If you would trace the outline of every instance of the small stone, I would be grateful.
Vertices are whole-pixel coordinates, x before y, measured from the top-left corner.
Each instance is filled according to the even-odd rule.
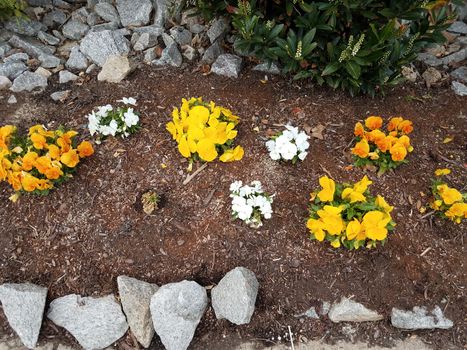
[[[89,30],[89,26],[77,20],[72,19],[65,24],[62,29],[62,32],[65,37],[74,40],[80,40]]]
[[[221,280],[217,286],[212,289],[211,294],[213,308],[218,319],[226,319],[233,323],[240,325],[249,323],[255,308],[255,304],[259,286],[259,284],[254,273],[246,268],[241,267],[238,267],[228,272]]]
[[[145,50],[149,47],[151,47],[157,44],[157,37],[150,33],[142,33],[140,36],[138,33],[134,33],[134,35],[139,35],[139,36],[135,43],[133,47],[135,51],[141,51]]]
[[[133,64],[127,56],[110,56],[107,60],[103,66],[101,71],[98,75],[98,81],[104,81],[112,83],[118,83],[125,79],[128,74],[135,68]]]
[[[73,20],[77,20],[83,23],[87,23],[87,18],[89,15],[89,13],[85,6],[80,8],[72,12],[71,17]]]
[[[74,294],[72,294],[53,300],[50,304],[47,316],[55,324],[64,328],[73,335],[82,347],[86,349],[102,349],[108,347],[119,339],[126,333],[128,326],[120,305],[115,300],[114,295],[108,295],[100,298],[84,297]]]
[[[66,22],[67,18],[67,15],[61,10],[54,10],[52,11],[47,13],[43,18],[42,22],[49,28],[51,28],[62,25]]]
[[[427,65],[432,66],[439,66],[443,64],[443,61],[429,53],[423,52],[421,53],[419,53],[417,59],[419,61],[421,61]]]
[[[159,288],[157,292],[151,297],[150,308],[153,322],[155,330],[167,350],[186,350],[188,347],[194,335],[196,329],[205,311],[208,301],[206,290],[194,281],[185,281],[167,284]]]
[[[331,321],[336,323],[341,322],[359,322],[378,321],[383,319],[384,317],[376,312],[367,308],[361,304],[347,298],[343,297],[340,302],[334,303],[329,311],[328,316]]]
[[[59,58],[53,55],[45,54],[43,54],[38,57],[38,58],[41,63],[41,66],[47,68],[54,68],[60,65],[61,61]]]
[[[323,301],[321,306],[320,313],[320,314],[324,316],[328,314],[332,304],[327,301]]]
[[[467,86],[459,82],[455,81],[453,81],[451,86],[456,95],[463,96],[467,96]]]
[[[10,79],[12,80],[16,78],[25,71],[27,70],[27,66],[22,62],[6,62],[8,63],[0,64],[0,74],[1,76],[5,76]]]
[[[4,284],[0,286],[0,300],[6,317],[11,327],[19,337],[24,345],[29,348],[33,348],[36,346],[42,322],[45,306],[47,294],[47,288],[42,287],[29,283],[21,284]]]
[[[117,11],[114,6],[110,3],[104,2],[99,2],[94,8],[94,10],[100,17],[106,21],[111,22],[120,23],[120,18]]]
[[[68,97],[71,91],[72,90],[65,90],[63,91],[58,91],[51,94],[50,97],[56,102],[64,102]]]
[[[221,54],[216,60],[213,64],[211,68],[211,72],[220,75],[233,78],[238,78],[242,65],[242,59],[236,55],[228,54]]]
[[[100,16],[97,13],[93,12],[89,14],[86,20],[86,22],[90,27],[94,26],[98,24],[100,20]]]
[[[157,60],[152,61],[152,64],[159,65],[168,65],[172,66],[179,67],[182,65],[183,61],[182,56],[176,44],[172,44],[164,49],[162,52],[161,57]]]
[[[187,45],[182,48],[183,50],[183,56],[189,60],[189,61],[193,61],[197,56],[197,50],[191,46]]]
[[[78,79],[78,76],[66,70],[63,70],[59,72],[59,83],[62,84],[67,83],[71,81],[74,81]]]
[[[71,6],[68,2],[61,0],[53,0],[53,4],[56,8],[57,7],[64,9],[70,9],[71,7]]]
[[[29,60],[29,56],[25,53],[16,53],[4,58],[4,62],[6,63],[11,62],[26,62]]]
[[[144,51],[144,62],[149,63],[156,59],[156,55],[155,48],[150,48]]]
[[[223,50],[217,41],[211,45],[204,53],[201,59],[201,62],[207,64],[212,64],[223,52]]]
[[[148,24],[150,20],[150,15],[153,8],[153,3],[149,0],[117,0],[117,9],[120,16],[121,22],[124,27],[133,26],[142,26]]]
[[[131,331],[140,344],[145,348],[149,347],[155,331],[151,317],[150,310],[150,304],[151,298],[158,289],[157,285],[149,283],[125,276],[118,276],[117,281],[119,294],[124,312],[126,316]]]
[[[75,70],[84,70],[88,67],[89,63],[87,59],[80,51],[78,46],[74,46],[71,50],[69,58],[65,64],[65,65],[68,69]]]
[[[97,67],[97,65],[93,63],[94,64],[92,64],[86,69],[85,73],[88,74],[89,74],[94,71]]]
[[[202,22],[202,18],[198,15],[197,14],[197,9],[195,8],[191,8],[182,12],[181,17],[180,25],[181,23],[181,25],[189,27],[195,24],[198,24]]]
[[[6,54],[8,52],[11,50],[11,46],[4,42],[0,42],[0,58],[3,58]]]
[[[14,92],[28,91],[32,91],[36,89],[42,89],[47,87],[47,78],[39,74],[27,71],[25,71],[13,81],[13,86],[9,89]]]
[[[407,310],[402,310],[395,308],[392,309],[391,318],[391,324],[397,328],[413,330],[424,329],[433,329],[437,328],[442,329],[448,329],[453,327],[453,322],[450,320],[444,317],[442,310],[437,306],[430,312],[427,311],[426,307],[422,307],[414,306],[413,311]]]
[[[189,26],[189,31],[194,34],[199,34],[205,31],[206,27],[203,25],[195,23]]]
[[[409,81],[411,82],[415,82],[416,81],[418,76],[418,72],[413,67],[403,66],[401,72],[404,77],[405,78]]]
[[[253,69],[255,71],[259,71],[264,73],[275,74],[280,74],[280,70],[276,63],[272,62],[270,64],[266,62],[265,62],[255,66]]]
[[[5,90],[9,89],[12,85],[12,83],[8,77],[0,75],[0,90]]]
[[[447,30],[450,32],[466,35],[467,35],[467,24],[461,21],[457,21],[452,24],[451,25]]]
[[[13,95],[11,95],[7,101],[8,104],[16,104],[17,102],[17,100],[15,96]]]
[[[450,75],[455,79],[462,80],[460,81],[467,82],[467,67],[465,66],[461,66],[463,67],[460,67],[451,72]]]
[[[304,317],[315,319],[320,319],[319,315],[317,313],[315,308],[313,307],[311,307],[303,313],[296,316],[297,318]]]
[[[147,33],[151,34],[156,37],[157,37],[161,36],[164,32],[164,29],[156,26],[154,25],[149,25],[151,26],[137,27],[133,28],[133,32],[136,33],[140,34]]]
[[[441,74],[437,69],[433,67],[429,67],[422,75],[422,77],[425,81],[426,85],[428,88],[440,81],[442,79],[442,75]]]
[[[36,73],[41,75],[45,77],[45,78],[49,78],[52,74],[51,72],[46,69],[42,67],[38,67],[35,72]]]
[[[463,48],[463,49],[450,55],[443,58],[441,60],[443,64],[448,65],[455,64],[464,61],[466,58],[467,60],[467,48]]]
[[[119,26],[118,23],[114,22],[107,22],[109,23],[104,23],[92,26],[92,27],[90,30],[90,32],[97,32],[101,31],[108,30],[116,32]]]
[[[121,55],[128,54],[130,49],[129,42],[122,34],[116,31],[105,30],[98,32],[91,32],[86,35],[81,42],[80,47],[80,51],[98,65],[102,66],[110,56]]]
[[[187,45],[191,44],[192,38],[192,33],[188,30],[180,26],[175,26],[170,29],[170,36],[181,46]]]
[[[54,36],[42,31],[40,31],[37,36],[39,40],[41,40],[43,43],[51,45],[57,45],[60,43],[60,39]]]
[[[41,30],[46,29],[44,25],[40,22],[34,20],[21,18],[22,17],[17,17],[11,19],[4,24],[5,29],[18,34],[29,36],[35,36]]]
[[[207,35],[211,43],[214,43],[217,39],[222,38],[226,35],[225,34],[229,31],[229,26],[228,21],[225,17],[220,17],[214,21],[210,27],[207,32]]]

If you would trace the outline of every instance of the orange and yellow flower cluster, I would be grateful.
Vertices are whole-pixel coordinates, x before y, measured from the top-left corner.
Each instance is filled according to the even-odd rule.
[[[375,247],[378,242],[385,243],[388,233],[394,228],[395,224],[392,219],[391,214],[393,207],[388,204],[382,196],[372,197],[367,188],[373,183],[366,175],[358,182],[352,185],[348,184],[336,184],[334,180],[325,176],[318,179],[322,190],[311,193],[311,202],[310,213],[307,223],[307,227],[311,234],[311,238],[320,241],[328,240],[333,247],[337,248],[343,245],[349,249],[357,249],[363,246],[370,248]]]
[[[95,151],[89,141],[83,141],[75,148],[74,136],[78,135],[76,131],[52,130],[47,130],[41,125],[36,125],[30,128],[27,137],[18,136],[16,127],[11,125],[0,127],[0,181],[7,181],[17,193],[24,192],[46,193],[57,184],[69,177],[81,159],[92,155]],[[17,199],[18,195],[12,196],[13,200]]]
[[[218,157],[221,162],[229,162],[242,159],[245,150],[240,146],[233,147],[233,141],[237,135],[235,128],[240,119],[229,110],[220,106],[216,106],[214,102],[207,103],[202,101],[202,98],[192,98],[189,100],[183,99],[181,109],[175,108],[172,113],[172,121],[167,124],[166,128],[171,134],[173,138],[178,144],[178,150],[184,157],[196,160],[200,159],[207,162],[211,162]]]
[[[467,218],[467,193],[462,193],[456,189],[450,187],[443,181],[440,178],[451,173],[450,169],[436,169],[435,174],[436,178],[433,182],[432,190],[433,198],[430,204],[431,208],[438,212],[441,216],[449,219],[456,223],[460,224],[463,219]]]
[[[357,142],[351,152],[355,157],[355,164],[358,166],[373,165],[379,168],[380,173],[384,173],[386,170],[394,168],[403,162],[406,162],[406,158],[408,153],[413,151],[408,134],[410,134],[413,130],[412,122],[401,117],[395,117],[391,118],[387,126],[388,134],[382,130],[383,120],[380,116],[370,116],[365,121],[364,125],[359,122],[355,125],[354,133],[357,139]]]

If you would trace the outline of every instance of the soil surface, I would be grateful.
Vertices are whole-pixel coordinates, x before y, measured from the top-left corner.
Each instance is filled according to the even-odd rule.
[[[440,167],[450,167],[449,184],[466,191],[467,167],[466,98],[458,97],[446,86],[429,91],[414,85],[406,85],[389,92],[385,98],[351,97],[342,92],[296,84],[278,77],[264,81],[264,74],[247,72],[235,80],[195,72],[189,67],[183,70],[144,67],[119,85],[101,84],[93,77],[70,86],[53,83],[44,94],[18,96],[18,105],[7,105],[8,92],[0,92],[0,124],[15,123],[24,131],[33,124],[42,123],[51,129],[61,125],[78,130],[81,138],[89,138],[85,115],[96,106],[114,102],[124,96],[136,97],[144,128],[127,140],[111,138],[96,147],[96,154],[82,163],[73,179],[45,197],[24,196],[15,204],[7,199],[13,192],[6,183],[0,184],[0,283],[28,281],[49,287],[49,300],[71,293],[94,296],[117,293],[116,276],[124,274],[160,285],[185,279],[194,280],[210,289],[233,267],[244,266],[255,272],[260,283],[256,309],[250,325],[237,326],[216,319],[211,306],[206,312],[195,334],[191,349],[230,349],[239,340],[260,340],[269,345],[284,341],[289,325],[297,340],[316,339],[332,343],[349,338],[386,346],[414,334],[390,327],[389,318],[392,307],[411,308],[416,305],[440,306],[455,325],[451,330],[415,332],[422,341],[442,350],[448,344],[460,349],[467,345],[465,250],[466,224],[456,225],[418,211],[428,203],[433,170]],[[326,174],[341,182],[358,180],[366,173],[362,169],[349,167],[354,124],[368,115],[403,116],[413,121],[415,129],[411,136],[415,150],[408,158],[410,163],[378,178],[375,173],[366,172],[374,182],[370,189],[373,194],[382,194],[395,208],[394,217],[398,225],[385,246],[371,250],[347,251],[309,240],[305,226],[309,193],[318,187],[318,178]],[[243,161],[226,164],[214,161],[185,186],[187,163],[178,152],[165,127],[173,107],[180,105],[182,97],[202,96],[232,110],[242,118],[236,142],[246,148]],[[260,180],[267,191],[275,194],[273,218],[256,231],[231,218],[228,186],[235,180]],[[323,140],[312,137],[309,157],[296,166],[274,162],[269,157],[263,142],[285,122],[307,130],[324,124]],[[343,296],[350,297],[389,317],[381,322],[362,324],[334,324],[325,317],[320,320],[295,318],[313,305],[319,309],[322,301],[335,301]],[[144,213],[139,202],[141,194],[150,189],[164,196],[165,204],[150,216]],[[76,344],[69,334],[45,319],[41,335],[42,340],[54,338]],[[71,97],[63,104],[51,101],[49,93],[71,87]],[[134,348],[134,339],[129,334],[116,345],[122,349]],[[2,314],[0,321],[0,330],[7,334],[12,332]],[[151,348],[163,349],[156,335]],[[443,144],[447,136],[454,138],[452,142]]]

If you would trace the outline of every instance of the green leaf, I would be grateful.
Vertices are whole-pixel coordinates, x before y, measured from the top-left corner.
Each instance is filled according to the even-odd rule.
[[[321,74],[321,76],[324,76],[329,75],[335,72],[340,68],[341,64],[338,62],[334,62],[329,64],[325,67],[325,68]]]
[[[353,61],[346,61],[345,64],[345,68],[348,73],[356,80],[358,80],[361,74],[361,70],[360,66],[355,62]]]

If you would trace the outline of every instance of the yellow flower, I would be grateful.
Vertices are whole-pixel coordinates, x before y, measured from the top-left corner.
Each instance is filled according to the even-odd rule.
[[[357,122],[354,129],[354,134],[355,136],[363,138],[365,134],[365,130],[362,124],[363,123]]]
[[[358,192],[363,193],[367,190],[368,186],[372,184],[373,182],[365,175],[359,182],[355,183],[354,188],[354,190]]]
[[[368,129],[373,130],[381,128],[383,121],[381,117],[377,116],[369,116],[365,121],[365,125]]]
[[[394,207],[389,205],[383,197],[379,195],[377,195],[375,202],[375,204],[379,207],[384,210],[384,212],[388,214],[393,211]]]
[[[2,127],[0,127],[0,149],[8,149],[8,147],[7,143],[8,143],[10,139],[12,134],[16,131],[16,127],[12,125],[6,125]]]
[[[467,203],[461,203],[454,203],[445,213],[446,216],[452,220],[455,220],[459,224],[462,218],[467,218]]]
[[[343,208],[342,206],[338,207],[331,206],[326,204],[322,209],[318,210],[317,213],[323,223],[325,229],[329,234],[333,235],[337,235],[341,233],[344,229],[344,221],[341,215]]]
[[[56,160],[60,160],[61,153],[60,148],[53,144],[51,144],[50,146],[49,144],[48,151],[50,158]]]
[[[38,186],[39,182],[39,179],[26,172],[25,171],[22,175],[21,182],[22,187],[25,191],[30,192],[34,191]]]
[[[430,203],[430,207],[435,210],[439,210],[442,205],[443,201],[441,200],[434,200]]]
[[[220,161],[224,162],[228,162],[237,161],[242,159],[244,155],[244,149],[240,146],[238,146],[233,149],[229,149],[224,152],[219,158]]]
[[[393,161],[400,161],[404,160],[407,155],[407,150],[404,146],[404,145],[398,142],[397,142],[391,147],[390,151],[391,157]]]
[[[386,239],[388,231],[386,227],[391,219],[388,215],[380,211],[371,211],[365,214],[362,221],[362,224],[368,238],[372,240],[378,240],[380,241]]]
[[[457,190],[453,188],[451,188],[445,184],[444,184],[436,186],[438,191],[445,204],[450,205],[454,203],[462,200],[462,194]]]
[[[397,130],[398,126],[404,119],[401,117],[394,117],[390,119],[387,129],[389,130],[387,131],[392,131]]]
[[[366,134],[366,139],[371,142],[375,142],[375,143],[385,139],[386,138],[386,134],[380,130],[378,129],[376,129]]]
[[[30,151],[23,156],[22,161],[22,169],[26,171],[30,171],[35,165],[37,157],[38,159],[38,154],[35,152]]]
[[[63,164],[70,168],[74,168],[79,162],[79,156],[76,150],[73,149],[69,151],[62,154],[60,160]]]
[[[361,240],[365,240],[366,237],[364,229],[360,222],[359,223],[358,219],[354,218],[353,221],[352,221],[347,224],[346,231],[346,236],[348,240],[352,240],[354,239]]]
[[[335,248],[339,248],[341,245],[340,239],[338,238],[332,241],[331,242],[331,246]]]
[[[361,202],[365,201],[367,199],[366,198],[363,194],[372,183],[372,181],[368,179],[369,178],[365,175],[362,179],[353,186],[353,188],[345,188],[342,193],[342,199],[350,199],[350,203]]]
[[[181,153],[183,157],[187,158],[191,156],[191,154],[189,146],[187,140],[185,136],[182,136],[179,141],[178,148],[179,152]]]
[[[408,120],[404,120],[398,125],[397,129],[401,131],[402,133],[407,134],[411,133],[413,131],[413,127],[412,122]]]
[[[199,140],[198,147],[198,154],[202,160],[209,162],[214,160],[218,155],[214,142],[210,139],[206,139]]]
[[[366,158],[368,155],[370,150],[368,142],[366,139],[363,139],[359,141],[352,150],[352,154],[356,155],[361,158]]]
[[[78,145],[77,150],[79,153],[79,157],[82,158],[92,156],[90,155],[94,154],[94,150],[92,145],[91,143],[87,141],[83,141]]]
[[[324,176],[319,179],[319,184],[321,185],[322,189],[317,195],[321,202],[329,202],[333,201],[335,189],[335,184],[334,180],[331,179],[326,176]]]
[[[446,168],[441,168],[443,169],[437,169],[434,174],[438,177],[450,174],[451,172],[451,170]]]
[[[34,165],[39,172],[39,173],[44,174],[45,174],[48,169],[52,167],[51,159],[45,156],[41,156],[43,157],[38,157],[35,161]]]
[[[62,171],[59,167],[55,167],[55,166],[46,170],[45,175],[47,178],[48,179],[54,179],[52,180],[58,179],[61,175],[62,177],[63,173]]]
[[[38,150],[47,149],[47,142],[45,137],[44,136],[37,133],[35,133],[31,135],[30,138],[33,144],[33,147]]]
[[[375,142],[376,145],[381,152],[386,152],[390,149],[392,145],[393,137],[387,136],[386,137],[379,139],[376,141]]]
[[[323,222],[321,220],[313,219],[309,219],[307,222],[307,227],[314,236],[318,241],[323,241],[325,237],[324,226]]]

